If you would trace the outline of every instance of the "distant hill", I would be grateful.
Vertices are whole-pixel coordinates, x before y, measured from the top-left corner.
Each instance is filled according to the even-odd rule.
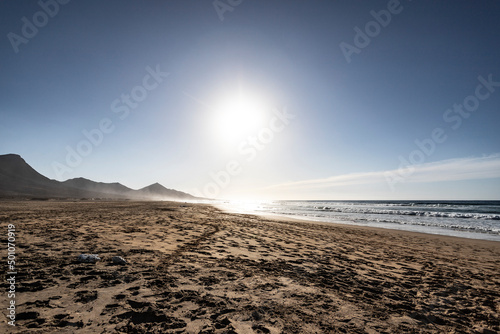
[[[137,195],[146,198],[160,199],[160,198],[172,196],[178,198],[183,198],[188,194],[172,189],[168,189],[164,187],[158,183],[155,183],[151,185],[138,190],[136,192]]]
[[[61,182],[47,178],[35,170],[20,156],[16,154],[7,154],[5,155],[0,155],[0,197],[25,198],[94,198],[121,199],[160,200],[194,200],[198,198],[186,193],[175,190],[168,189],[157,183],[138,190],[134,190],[119,183],[107,183],[97,182],[83,178],[76,178]]]
[[[64,185],[72,188],[83,189],[90,191],[109,194],[121,194],[123,195],[134,190],[131,189],[119,183],[107,183],[97,182],[83,178],[75,178],[62,182],[63,186]]]

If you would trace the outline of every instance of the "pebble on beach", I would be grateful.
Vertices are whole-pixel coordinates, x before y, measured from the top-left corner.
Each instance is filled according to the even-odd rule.
[[[96,254],[80,254],[78,257],[78,262],[83,263],[95,263],[100,260],[101,260],[99,256]]]
[[[123,265],[127,264],[127,261],[122,257],[118,256],[114,256],[112,259],[112,261],[114,264],[118,264]]]

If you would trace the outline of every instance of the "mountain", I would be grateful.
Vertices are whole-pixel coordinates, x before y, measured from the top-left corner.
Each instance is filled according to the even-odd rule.
[[[57,188],[57,184],[37,172],[22,159],[19,155],[13,154],[9,154],[5,155],[0,155],[0,192],[7,195],[19,193],[26,194],[37,192],[50,191]]]
[[[49,179],[36,171],[20,156],[16,154],[7,154],[5,155],[0,155],[0,197],[23,198],[95,198],[118,199],[157,200],[194,200],[198,198],[186,193],[171,189],[168,189],[157,183],[138,190],[131,189],[119,183],[107,183],[97,182],[83,178],[76,178],[61,182]]]
[[[0,196],[5,197],[81,197],[85,197],[82,191],[76,189],[63,187],[60,182],[49,179],[36,171],[22,159],[19,155],[13,154],[0,155]]]
[[[84,189],[90,191],[99,192],[109,194],[124,194],[133,190],[119,183],[107,183],[97,182],[83,178],[74,178],[61,183],[69,187],[80,189]]]
[[[165,197],[173,197],[181,199],[186,197],[186,195],[191,196],[191,195],[175,190],[166,188],[159,183],[155,183],[151,185],[138,190],[136,192],[140,197],[149,198],[159,199]]]

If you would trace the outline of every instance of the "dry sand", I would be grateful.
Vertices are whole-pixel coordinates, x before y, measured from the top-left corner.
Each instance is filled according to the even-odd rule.
[[[500,329],[500,243],[350,226],[270,219],[248,215],[224,213],[210,206],[167,202],[106,202],[0,201],[0,212],[3,268],[6,268],[7,224],[15,224],[17,235],[17,319],[15,328],[7,325],[7,288],[5,272],[2,268],[2,281],[0,333],[264,333],[497,333]],[[78,263],[75,258],[82,253],[98,253],[102,260],[96,264]],[[110,260],[116,254],[128,260],[128,265],[113,265]]]

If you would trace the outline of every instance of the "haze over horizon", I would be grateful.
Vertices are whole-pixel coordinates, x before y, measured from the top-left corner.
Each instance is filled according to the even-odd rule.
[[[43,0],[36,1],[4,1],[0,3],[1,60],[0,93],[0,154],[17,153],[42,175],[61,181],[81,177],[101,182],[119,182],[135,190],[158,181],[163,186],[204,197],[270,199],[500,199],[500,26],[498,1],[319,1],[147,1],[92,1]]]

